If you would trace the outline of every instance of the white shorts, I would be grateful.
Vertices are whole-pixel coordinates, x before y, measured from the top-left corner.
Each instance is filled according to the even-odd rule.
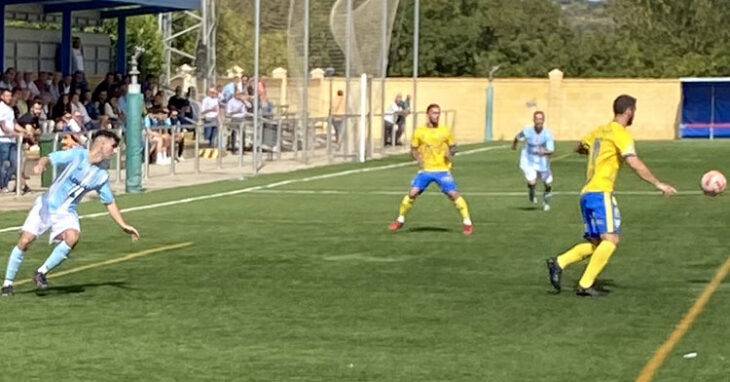
[[[21,230],[30,233],[38,237],[50,229],[51,233],[49,239],[49,243],[58,242],[62,239],[56,239],[59,235],[68,229],[73,229],[80,232],[80,228],[78,215],[74,212],[70,211],[58,211],[51,213],[44,213],[43,208],[42,198],[40,195],[36,200],[33,207],[29,213]]]
[[[546,184],[551,184],[553,180],[553,176],[549,168],[547,171],[539,171],[533,167],[521,167],[522,170],[527,181],[532,182],[536,181],[538,178]]]

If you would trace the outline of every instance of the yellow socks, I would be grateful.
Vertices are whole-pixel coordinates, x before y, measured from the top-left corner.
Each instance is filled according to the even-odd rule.
[[[410,209],[411,209],[413,205],[414,199],[412,199],[407,195],[402,199],[399,210],[399,215],[397,220],[402,223],[404,222],[405,218],[405,216]]]
[[[454,203],[461,216],[463,220],[463,224],[468,225],[472,225],[467,204],[464,198],[460,196],[460,197],[455,200]],[[399,215],[397,220],[402,223],[405,221],[405,216],[412,207],[415,200],[406,195],[402,199],[399,210]]]
[[[616,245],[610,241],[604,240],[598,246],[594,252],[584,273],[579,282],[580,287],[585,288],[589,288],[594,284],[595,280],[607,263],[616,248]]]
[[[471,225],[472,223],[471,221],[467,204],[464,198],[460,196],[454,202],[455,205],[461,216],[463,220],[463,224],[467,225]]]
[[[563,269],[567,266],[571,264],[582,260],[593,253],[595,248],[592,243],[582,243],[574,246],[570,249],[557,257],[557,262],[561,269]]]

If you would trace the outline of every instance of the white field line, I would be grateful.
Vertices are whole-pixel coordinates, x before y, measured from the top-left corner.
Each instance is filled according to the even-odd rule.
[[[156,203],[134,207],[126,208],[120,211],[124,213],[152,209],[174,205],[188,203],[234,195],[253,192],[291,184],[331,178],[354,174],[378,171],[409,166],[414,164],[414,161],[409,161],[389,165],[361,168],[307,177],[281,181],[259,186],[249,187],[241,189],[175,200],[166,202]],[[469,155],[482,152],[505,148],[508,146],[504,145],[502,146],[493,146],[470,150],[459,153],[459,156]],[[80,219],[89,218],[94,218],[107,215],[109,214],[105,212],[83,215],[79,217]],[[23,226],[13,226],[11,227],[0,228],[0,233],[18,231]]]
[[[255,193],[286,194],[301,195],[404,195],[407,191],[407,189],[399,191],[380,191],[376,190],[368,191],[327,190],[261,190],[251,191]],[[516,196],[523,197],[527,194],[526,191],[508,191],[502,192],[496,191],[492,192],[486,191],[482,192],[478,191],[474,192],[462,191],[461,194],[468,196],[494,196],[499,197],[503,196],[510,197]],[[662,194],[658,191],[620,191],[615,194],[620,195],[657,196]],[[569,195],[576,196],[581,194],[577,191],[553,191],[552,195]],[[702,191],[679,191],[677,195],[701,195]],[[431,191],[422,195],[440,196],[441,192]]]

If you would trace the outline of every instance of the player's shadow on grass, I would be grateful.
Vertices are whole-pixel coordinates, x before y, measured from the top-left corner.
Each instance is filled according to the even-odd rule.
[[[414,227],[406,229],[405,232],[410,232],[414,233],[423,232],[450,232],[453,230],[448,228],[442,227],[437,227],[423,226],[421,227]]]
[[[691,279],[687,281],[692,284],[706,284],[710,283],[711,280],[703,279]],[[730,281],[726,280],[723,282],[730,282]]]
[[[87,288],[93,288],[109,286],[127,290],[131,290],[135,288],[128,287],[126,282],[115,281],[115,282],[94,283],[80,284],[66,285],[52,286],[44,290],[32,290],[20,292],[22,294],[35,294],[39,296],[74,294],[85,292]]]
[[[598,279],[600,280],[596,280],[596,286],[595,284],[596,289],[600,292],[607,293],[611,293],[613,289],[617,287],[617,284],[611,279]]]
[[[612,279],[603,279],[599,280],[596,280],[595,288],[600,292],[604,294],[610,294],[617,285]],[[571,288],[565,288],[565,282],[562,289],[564,291],[575,292],[575,285]],[[556,295],[562,293],[552,289],[547,292],[547,293],[552,295]]]
[[[520,206],[518,207],[514,207],[518,210],[525,211],[532,211],[539,210],[542,208],[538,206]]]

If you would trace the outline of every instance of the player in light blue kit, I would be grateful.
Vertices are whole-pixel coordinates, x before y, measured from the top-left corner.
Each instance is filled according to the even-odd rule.
[[[1,294],[5,296],[13,295],[13,282],[26,252],[33,241],[47,230],[51,231],[49,242],[59,242],[42,266],[37,269],[33,279],[39,289],[47,289],[46,275],[66,258],[79,239],[80,227],[76,207],[87,192],[95,190],[114,221],[136,241],[140,236],[136,229],[125,222],[115,202],[109,183],[109,178],[105,164],[114,154],[120,139],[111,131],[98,131],[93,138],[90,150],[81,148],[54,152],[40,159],[34,170],[39,175],[50,161],[55,165],[66,165],[65,169],[56,179],[47,192],[37,198],[23,226],[19,241],[10,254]]]
[[[538,178],[544,183],[545,189],[543,197],[543,209],[549,212],[553,177],[550,168],[549,158],[555,150],[553,137],[551,132],[544,127],[545,114],[541,111],[536,111],[533,115],[533,119],[534,125],[524,127],[516,136],[513,141],[512,149],[516,150],[519,141],[525,143],[521,151],[520,166],[528,183],[529,197],[530,202],[536,204],[535,191],[536,185]]]

